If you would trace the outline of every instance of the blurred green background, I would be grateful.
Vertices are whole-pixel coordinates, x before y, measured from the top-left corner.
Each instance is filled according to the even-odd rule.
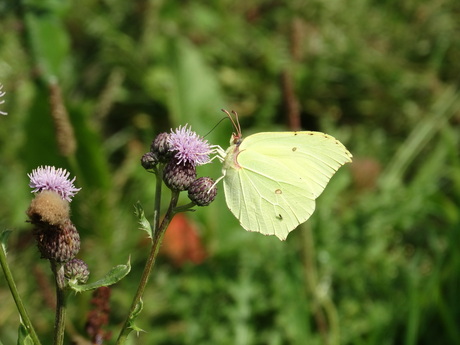
[[[72,218],[83,240],[79,256],[89,264],[92,282],[131,256],[133,271],[112,289],[109,331],[113,331],[112,344],[127,311],[150,246],[144,233],[139,231],[133,205],[139,200],[151,220],[155,180],[138,163],[157,133],[188,123],[203,136],[223,118],[222,108],[239,112],[244,134],[300,128],[325,132],[341,140],[354,155],[354,162],[339,170],[317,202],[317,210],[308,222],[290,234],[286,242],[242,230],[226,207],[222,187],[214,203],[182,218],[156,266],[144,299],[145,307],[138,325],[147,331],[131,338],[131,344],[460,344],[460,129],[460,2],[456,0],[401,0],[222,1],[4,0],[0,2],[0,82],[7,93],[1,109],[10,115],[0,118],[0,228],[12,229],[8,258],[19,289],[44,345],[52,342],[54,290],[47,261],[40,260],[25,213],[32,196],[26,174],[41,164],[67,168],[82,189],[72,203]],[[0,342],[15,344],[19,317],[2,274],[0,280]],[[87,338],[84,325],[90,307],[90,293],[71,297],[66,341]],[[226,120],[205,137],[212,143],[227,147],[233,129]],[[220,177],[220,164],[216,162],[199,170],[199,176]]]

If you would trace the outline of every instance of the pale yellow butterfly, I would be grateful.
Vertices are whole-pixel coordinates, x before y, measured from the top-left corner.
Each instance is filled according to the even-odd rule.
[[[255,134],[243,139],[237,115],[234,111],[235,121],[227,111],[223,110],[233,122],[236,132],[232,136],[230,142],[231,146],[225,151],[220,150],[219,154],[223,164],[223,177],[224,190],[227,206],[238,220],[243,228],[249,231],[259,232],[265,235],[274,235],[284,241],[288,234],[300,224],[309,219],[315,209],[315,199],[322,193],[330,179],[339,168],[346,163],[351,162],[352,154],[338,140],[331,136],[320,132],[306,131],[278,132],[267,132]]]

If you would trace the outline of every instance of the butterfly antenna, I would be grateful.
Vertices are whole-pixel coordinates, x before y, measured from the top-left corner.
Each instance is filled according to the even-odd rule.
[[[222,121],[227,119],[227,117],[224,117],[220,120],[219,120],[217,124],[202,137],[204,138],[210,134]]]
[[[232,123],[232,124],[234,128],[237,132],[238,137],[241,137],[241,127],[239,122],[237,113],[236,112],[232,110],[232,115],[233,113],[234,117],[226,110],[224,109],[222,109],[220,110],[227,114],[228,117]]]
[[[241,125],[240,125],[238,116],[237,112],[232,110],[232,115],[233,113],[235,115],[235,119],[237,124],[237,129],[239,137],[241,137]]]

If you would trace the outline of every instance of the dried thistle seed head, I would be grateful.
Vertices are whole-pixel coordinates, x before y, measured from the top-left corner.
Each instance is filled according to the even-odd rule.
[[[90,273],[87,265],[83,260],[75,258],[65,263],[64,269],[64,273],[65,277],[69,280],[74,280],[80,284],[83,284],[87,282]]]
[[[40,223],[47,223],[51,225],[59,225],[64,223],[70,217],[70,209],[69,202],[61,198],[61,197],[57,192],[49,190],[45,190],[40,193],[32,200],[27,212],[29,218],[31,223],[36,225]]]
[[[42,224],[35,227],[33,233],[36,239],[38,248],[42,258],[56,261],[62,263],[66,262],[74,258],[80,249],[80,239],[79,234],[75,227],[68,218],[65,223],[60,225],[54,226],[47,224]]]
[[[196,178],[196,170],[195,166],[190,163],[184,163],[178,164],[175,158],[169,162],[165,168],[164,172],[163,179],[168,188],[178,191],[182,191],[187,190],[190,185]]]
[[[198,206],[207,206],[214,200],[217,193],[217,188],[214,184],[214,182],[211,178],[207,177],[200,177],[191,183],[188,189],[188,197]]]
[[[142,166],[147,170],[151,170],[152,169],[157,165],[159,161],[158,156],[156,153],[151,152],[147,152],[142,156],[141,161]]]
[[[169,134],[167,133],[161,133],[156,136],[156,137],[152,142],[150,150],[153,153],[157,155],[159,161],[163,163],[167,163],[172,156],[172,155],[168,138],[169,138]]]

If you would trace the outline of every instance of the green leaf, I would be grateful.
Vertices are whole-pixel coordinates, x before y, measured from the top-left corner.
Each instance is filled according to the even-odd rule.
[[[27,11],[25,11],[25,21],[30,43],[35,61],[45,81],[49,82],[56,78],[62,77],[65,62],[69,55],[70,41],[66,30],[62,22],[62,19],[65,13],[64,7],[57,1],[38,2],[36,1],[27,1]]]
[[[18,331],[18,340],[17,344],[20,345],[34,345],[34,343],[30,334],[25,325],[21,322]]]
[[[6,253],[6,246],[8,238],[12,231],[10,230],[5,230],[0,233],[0,242],[2,246],[4,252]]]
[[[129,327],[139,335],[140,332],[144,332],[145,334],[145,330],[141,329],[141,328],[134,324],[134,322],[130,322],[130,323]]]
[[[145,331],[136,325],[134,321],[135,321],[143,309],[143,302],[141,299],[138,304],[137,303],[136,308],[132,314],[129,321],[129,328],[130,328],[138,334],[141,332],[145,332]]]
[[[104,286],[108,286],[112,285],[116,283],[126,276],[130,271],[131,267],[130,264],[129,259],[127,265],[119,265],[114,267],[101,279],[95,282],[88,284],[83,284],[79,285],[74,282],[69,282],[70,288],[76,292],[80,292],[92,290]]]
[[[149,221],[146,219],[144,211],[139,201],[134,205],[135,207],[135,213],[138,218],[138,221],[140,225],[140,229],[146,231],[148,235],[152,240],[153,236],[153,229]]]
[[[142,298],[137,304],[135,309],[132,314],[130,320],[133,321],[136,319],[143,309],[143,303]]]

